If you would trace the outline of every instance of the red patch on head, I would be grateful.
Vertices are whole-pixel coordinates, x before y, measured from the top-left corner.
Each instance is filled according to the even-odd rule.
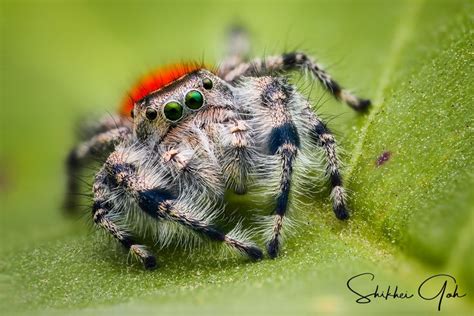
[[[130,116],[130,115],[135,103],[142,99],[151,93],[164,87],[184,76],[197,70],[206,68],[204,65],[195,63],[183,63],[181,64],[174,64],[159,68],[141,78],[129,92],[129,93],[123,100],[120,107],[120,114],[124,116]]]

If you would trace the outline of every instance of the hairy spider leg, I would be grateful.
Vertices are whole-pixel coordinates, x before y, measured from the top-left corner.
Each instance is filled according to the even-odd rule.
[[[108,173],[114,181],[114,184],[124,189],[130,197],[134,199],[141,210],[155,219],[159,218],[176,222],[182,225],[200,233],[215,241],[219,241],[236,250],[247,255],[251,259],[257,260],[263,257],[261,250],[252,243],[238,240],[222,232],[200,216],[195,216],[191,206],[186,204],[187,198],[179,198],[169,191],[149,183],[147,178],[143,177],[136,172],[137,167],[124,160],[122,154],[116,151],[110,155],[105,164]]]
[[[267,252],[271,258],[275,258],[279,253],[282,237],[283,220],[288,210],[291,189],[293,168],[300,145],[300,138],[297,129],[290,112],[290,105],[293,101],[294,97],[294,90],[292,86],[288,84],[284,78],[264,77],[259,78],[248,78],[239,89],[240,98],[244,104],[243,106],[250,108],[254,116],[252,122],[255,133],[259,138],[258,140],[261,153],[277,156],[279,163],[279,185],[278,189],[275,193],[275,206],[273,212],[273,216],[271,232],[267,238]]]
[[[81,143],[71,150],[67,158],[66,163],[67,190],[63,207],[67,212],[73,212],[77,206],[77,200],[79,192],[79,186],[80,182],[79,178],[82,168],[93,159],[98,159],[102,157],[105,157],[113,151],[116,145],[131,137],[131,130],[127,127],[120,127],[99,133],[88,140]]]
[[[147,250],[146,246],[138,244],[135,240],[135,238],[124,225],[118,223],[119,220],[113,212],[113,203],[109,198],[110,194],[110,190],[112,186],[110,176],[103,167],[97,175],[93,186],[94,198],[94,203],[92,209],[92,215],[95,224],[110,234],[121,243],[123,247],[138,258],[143,264],[146,269],[154,269],[156,266],[156,258]]]
[[[316,145],[321,147],[324,151],[326,159],[326,171],[328,176],[329,176],[331,188],[331,196],[333,207],[333,211],[338,219],[344,220],[349,218],[349,212],[346,203],[346,194],[343,185],[343,179],[340,170],[340,163],[337,152],[337,145],[334,137],[323,121],[307,106],[303,111],[303,115],[306,121],[306,125],[310,132],[311,139]]]
[[[292,70],[305,71],[309,71],[313,77],[319,81],[326,90],[338,100],[344,102],[357,111],[364,111],[371,104],[370,100],[357,97],[348,90],[342,88],[340,84],[333,80],[329,74],[316,62],[311,57],[304,53],[300,52],[292,52],[279,55],[269,56],[263,59],[258,58],[245,63],[240,64],[228,72],[221,75],[227,82],[233,82],[244,76],[260,76],[271,75],[275,73]]]

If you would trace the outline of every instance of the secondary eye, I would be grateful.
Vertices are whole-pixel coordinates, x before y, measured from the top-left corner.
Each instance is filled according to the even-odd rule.
[[[188,92],[185,97],[185,103],[187,107],[194,110],[198,109],[203,105],[204,101],[203,95],[199,91],[195,90],[192,90]]]
[[[147,119],[151,121],[155,119],[157,116],[157,112],[154,108],[148,107],[146,110],[145,114],[146,114]]]
[[[213,86],[213,85],[212,81],[208,78],[205,78],[202,80],[203,86],[206,90],[210,90]]]
[[[181,104],[177,102],[173,101],[171,101],[164,106],[164,114],[167,119],[172,121],[176,121],[180,119],[183,115],[183,108]]]

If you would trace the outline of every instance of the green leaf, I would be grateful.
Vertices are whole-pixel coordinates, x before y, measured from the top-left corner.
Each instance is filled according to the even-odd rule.
[[[457,315],[472,313],[474,282],[473,227],[474,173],[472,34],[474,11],[471,1],[383,1],[345,2],[219,3],[204,1],[184,4],[57,2],[32,3],[3,2],[0,21],[2,34],[0,191],[1,197],[0,308],[5,314],[98,315],[148,313],[163,314],[314,314],[320,312],[331,314],[404,313],[429,314],[437,312],[437,302],[417,299],[380,301],[361,305],[355,303],[356,296],[345,287],[349,277],[364,272],[374,272],[377,281],[365,283],[364,290],[390,284],[415,293],[419,283],[431,275],[443,272],[455,276],[461,293],[468,293],[465,298],[443,299],[442,310]],[[146,272],[137,264],[127,263],[126,255],[113,243],[98,237],[86,220],[63,219],[59,207],[64,192],[63,159],[73,142],[73,123],[86,114],[98,116],[114,108],[133,79],[155,65],[191,58],[219,61],[216,45],[235,16],[254,33],[255,55],[278,53],[298,45],[316,55],[338,81],[375,101],[368,114],[360,115],[328,98],[319,87],[311,90],[315,106],[337,135],[344,152],[346,186],[350,191],[351,220],[341,223],[332,214],[327,189],[311,198],[297,197],[309,205],[298,210],[299,230],[287,240],[281,258],[254,263],[218,256],[209,249],[193,251],[191,255],[177,249],[158,252],[159,270]],[[84,176],[91,180],[94,169]],[[238,204],[240,198],[232,197],[233,203]],[[377,164],[383,154],[386,161]],[[90,212],[85,204],[85,218]]]

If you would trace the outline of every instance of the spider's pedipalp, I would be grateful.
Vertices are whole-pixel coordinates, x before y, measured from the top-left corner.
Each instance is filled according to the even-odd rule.
[[[169,133],[166,141],[160,144],[160,148],[155,150],[161,158],[159,167],[167,171],[174,180],[179,192],[187,191],[200,192],[204,196],[212,200],[217,200],[223,197],[225,190],[224,176],[221,170],[215,166],[219,164],[216,154],[215,144],[210,140],[206,133],[193,124],[186,126],[186,130],[177,128]]]
[[[223,163],[222,168],[226,181],[226,187],[232,189],[238,194],[244,194],[247,190],[247,185],[250,180],[250,175],[254,168],[256,152],[254,142],[251,136],[251,129],[248,123],[244,120],[235,119],[227,123],[219,124],[220,137],[219,138],[220,143],[223,148],[222,151]]]
[[[269,56],[264,59],[257,58],[246,63],[242,63],[228,72],[221,75],[227,82],[232,82],[244,76],[263,76],[290,70],[309,71],[313,77],[319,81],[327,91],[333,95],[336,99],[346,103],[355,110],[359,111],[363,111],[369,107],[371,103],[369,99],[362,99],[356,96],[346,89],[343,89],[321,66],[305,53],[299,52],[291,52],[280,55]]]

